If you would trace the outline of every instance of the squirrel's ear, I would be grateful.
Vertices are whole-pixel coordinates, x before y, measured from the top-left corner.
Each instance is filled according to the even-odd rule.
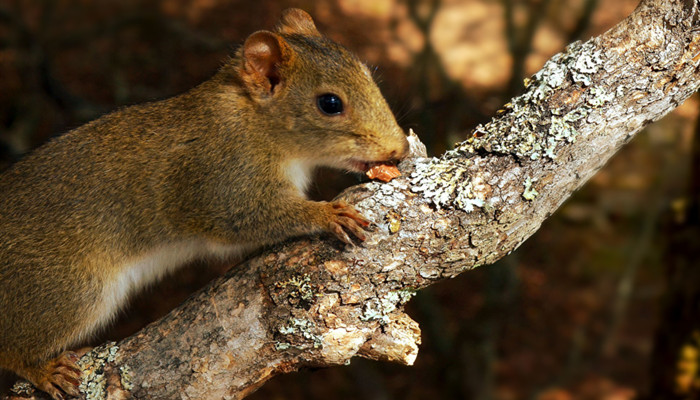
[[[310,15],[301,9],[291,8],[283,11],[281,18],[276,27],[277,32],[285,34],[299,34],[311,36],[321,36],[316,27]]]
[[[259,31],[250,35],[244,43],[242,51],[242,57],[243,61],[241,74],[247,86],[251,87],[254,91],[260,91],[266,94],[273,94],[276,88],[283,80],[279,70],[280,65],[289,59],[291,55],[291,50],[286,42],[277,34],[267,31]]]

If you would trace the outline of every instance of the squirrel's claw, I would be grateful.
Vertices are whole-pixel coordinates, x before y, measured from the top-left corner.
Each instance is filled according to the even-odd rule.
[[[352,206],[341,200],[330,203],[337,215],[344,216],[352,219],[357,222],[364,227],[370,226],[370,222]]]
[[[340,240],[347,244],[354,245],[347,233],[350,233],[361,241],[366,240],[366,231],[370,224],[370,222],[352,206],[342,201],[335,201],[330,203],[332,215],[329,230]]]
[[[355,245],[339,223],[331,223],[331,233],[332,233],[340,240],[345,243],[351,245]]]
[[[64,394],[74,397],[81,395],[78,387],[80,383],[82,373],[76,362],[79,358],[76,353],[68,351],[63,353],[49,363],[46,368],[47,373],[41,378],[36,383],[37,388],[49,394],[55,400],[65,400]]]

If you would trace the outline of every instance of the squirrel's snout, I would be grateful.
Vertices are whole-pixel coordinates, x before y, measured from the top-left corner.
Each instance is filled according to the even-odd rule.
[[[402,148],[399,150],[393,150],[390,155],[391,160],[401,160],[407,157],[409,153],[410,147],[408,142],[406,138],[402,136]]]

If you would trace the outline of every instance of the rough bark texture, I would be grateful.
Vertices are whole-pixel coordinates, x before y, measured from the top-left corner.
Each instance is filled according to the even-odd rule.
[[[342,195],[378,225],[369,239],[362,246],[343,248],[334,240],[303,239],[280,245],[246,262],[188,300],[168,316],[119,343],[101,346],[82,359],[86,373],[84,385],[94,398],[208,399],[245,397],[272,376],[308,366],[342,365],[356,355],[411,364],[417,355],[420,333],[418,325],[402,312],[402,305],[419,289],[472,268],[493,262],[519,247],[568,196],[596,172],[624,144],[647,124],[660,119],[699,88],[700,44],[698,2],[685,0],[644,0],[634,14],[608,32],[585,43],[575,43],[549,61],[527,84],[526,94],[512,100],[498,117],[474,130],[471,138],[438,159],[411,158],[400,165],[404,176],[386,184],[370,183],[352,188]]]

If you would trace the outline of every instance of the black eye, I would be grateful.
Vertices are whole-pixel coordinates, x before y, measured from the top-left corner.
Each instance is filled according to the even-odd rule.
[[[342,101],[339,96],[331,93],[328,93],[317,96],[317,105],[320,110],[325,114],[330,116],[337,115],[343,112],[343,105]]]

